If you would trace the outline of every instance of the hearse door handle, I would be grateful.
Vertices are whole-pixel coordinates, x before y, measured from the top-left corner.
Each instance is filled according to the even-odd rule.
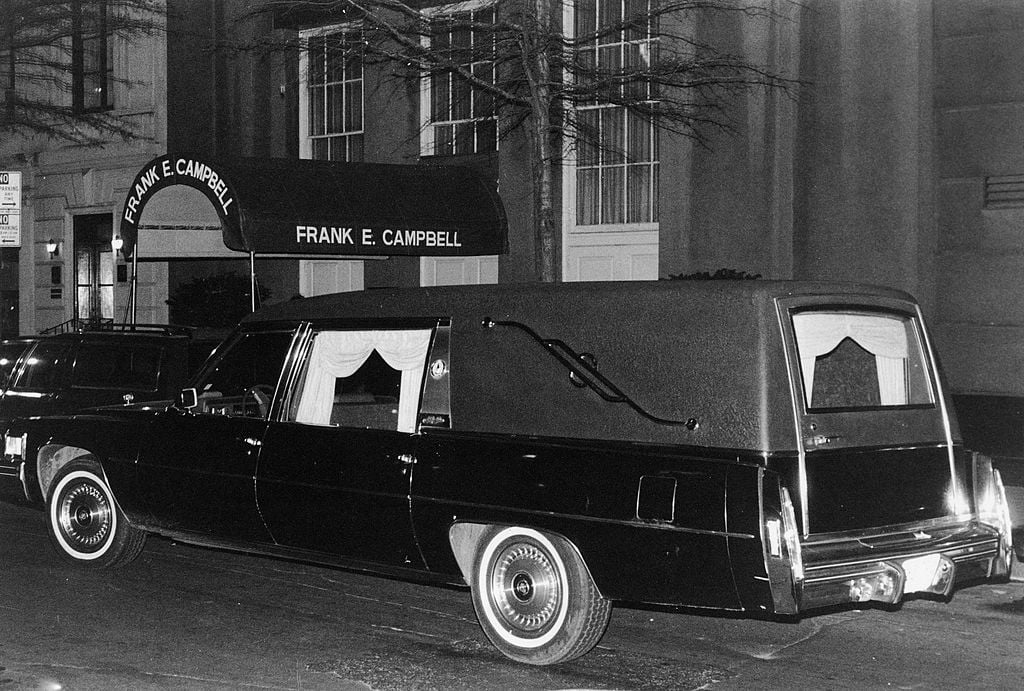
[[[418,459],[414,455],[410,454],[403,453],[395,456],[395,460],[404,465],[413,465],[417,463]]]
[[[815,435],[805,439],[806,446],[822,446],[831,444],[844,438],[840,435],[829,436],[827,435]]]

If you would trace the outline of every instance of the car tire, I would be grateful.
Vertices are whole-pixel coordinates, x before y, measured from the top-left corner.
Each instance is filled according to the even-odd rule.
[[[569,661],[590,651],[602,637],[610,618],[611,602],[601,596],[578,552],[563,538],[522,527],[498,527],[487,530],[482,536],[474,560],[471,588],[474,606],[483,631],[495,647],[510,659],[534,665],[546,665]]]
[[[69,562],[97,568],[125,565],[139,555],[145,543],[146,533],[130,525],[125,518],[104,478],[101,470],[96,462],[80,460],[70,463],[57,473],[49,491],[46,504],[48,531],[51,543],[60,557]]]

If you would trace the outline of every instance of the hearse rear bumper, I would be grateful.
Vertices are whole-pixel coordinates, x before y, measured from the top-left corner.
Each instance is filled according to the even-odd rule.
[[[871,601],[894,604],[911,595],[926,594],[947,597],[956,584],[976,579],[1008,575],[1009,556],[998,530],[983,524],[971,523],[939,529],[933,528],[895,535],[818,542],[808,541],[803,544],[804,577],[798,588],[798,608],[802,611],[837,605]]]

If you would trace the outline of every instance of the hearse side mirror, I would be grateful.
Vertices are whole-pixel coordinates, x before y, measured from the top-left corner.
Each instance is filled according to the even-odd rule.
[[[198,404],[198,396],[196,388],[185,388],[178,392],[177,403],[178,407],[185,409],[190,409],[195,408]]]

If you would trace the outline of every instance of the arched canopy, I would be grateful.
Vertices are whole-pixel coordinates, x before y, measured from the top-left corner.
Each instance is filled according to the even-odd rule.
[[[215,209],[221,223],[224,245],[232,250],[263,255],[385,256],[392,255],[431,256],[466,256],[496,254],[507,252],[507,224],[504,209],[492,185],[471,169],[450,166],[343,163],[296,159],[264,159],[248,158],[214,161],[192,155],[167,153],[148,162],[135,177],[126,199],[119,230],[126,256],[134,255],[143,208],[158,190],[179,184],[202,192]]]

